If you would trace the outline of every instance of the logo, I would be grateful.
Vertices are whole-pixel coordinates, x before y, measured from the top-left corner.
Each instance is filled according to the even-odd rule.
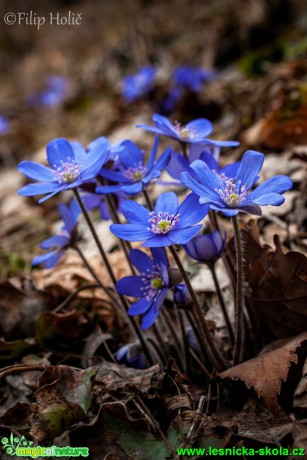
[[[9,439],[5,437],[1,440],[3,447],[7,454],[12,455],[16,455],[16,452],[19,447],[25,448],[25,449],[30,447],[33,443],[32,441],[27,441],[23,434],[20,440],[17,436],[16,438],[12,432]]]
[[[18,457],[30,457],[34,458],[41,457],[89,457],[89,449],[86,447],[69,447],[71,446],[62,447],[50,446],[52,447],[33,446],[33,441],[29,441],[22,435],[20,439],[11,432],[10,438],[6,437],[2,438],[1,443],[4,450],[8,455],[12,456],[14,455]]]

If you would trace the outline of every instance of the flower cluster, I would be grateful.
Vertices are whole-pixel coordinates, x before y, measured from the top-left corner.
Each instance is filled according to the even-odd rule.
[[[63,191],[74,190],[78,202],[73,200],[69,208],[61,203],[59,210],[64,222],[61,232],[42,242],[41,248],[52,251],[34,258],[33,265],[43,264],[48,268],[54,267],[68,247],[77,248],[77,226],[80,209],[84,212],[91,231],[93,227],[86,211],[99,208],[102,219],[115,218],[110,228],[111,232],[122,240],[130,242],[143,242],[142,246],[151,248],[152,257],[137,249],[130,250],[129,261],[138,270],[139,274],[122,278],[116,284],[120,299],[125,300],[122,296],[131,296],[139,299],[129,307],[129,315],[142,315],[142,329],[146,329],[154,323],[158,316],[169,289],[174,287],[173,305],[177,306],[194,305],[197,299],[181,265],[174,245],[183,245],[188,255],[196,261],[209,264],[212,268],[226,247],[226,234],[215,229],[211,234],[200,234],[203,220],[209,212],[218,211],[233,218],[240,212],[261,215],[261,206],[269,205],[280,206],[284,201],[284,193],[292,187],[292,182],[287,176],[279,175],[270,179],[255,187],[264,159],[263,153],[250,150],[243,155],[241,161],[221,166],[217,152],[222,147],[234,147],[239,144],[235,141],[221,141],[208,139],[214,128],[208,119],[198,119],[182,125],[177,122],[173,123],[157,113],[153,116],[154,126],[137,125],[156,135],[149,157],[131,140],[124,140],[112,146],[105,137],[101,137],[90,143],[86,149],[81,144],[63,139],[56,139],[47,144],[47,158],[49,167],[30,161],[21,161],[18,170],[36,182],[25,185],[18,192],[24,196],[47,195],[40,199],[40,203]],[[177,194],[170,190],[159,195],[153,207],[150,202],[150,186],[166,169],[182,185],[187,187],[189,194],[179,201]],[[129,80],[134,89],[134,95],[139,94],[151,85],[153,69],[146,68],[137,79]],[[182,153],[168,147],[159,155],[159,135],[177,141],[182,149]],[[180,279],[175,279],[167,258],[166,247],[169,247],[182,275]],[[189,86],[189,76],[185,68],[175,76],[182,86]],[[117,357],[118,361],[133,359],[128,349],[123,348]],[[134,199],[142,193],[146,197],[147,208]],[[116,214],[120,209],[127,222],[123,224]],[[197,89],[203,76],[200,72],[198,84],[196,76],[192,79]],[[128,100],[134,97],[131,89],[126,91]],[[201,308],[197,318],[202,318]],[[111,272],[114,286],[116,281]]]

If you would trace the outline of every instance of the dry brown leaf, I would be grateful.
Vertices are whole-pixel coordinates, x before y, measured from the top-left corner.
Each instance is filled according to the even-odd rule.
[[[281,392],[282,383],[287,380],[289,370],[292,363],[297,364],[298,360],[297,349],[301,347],[304,341],[307,341],[307,333],[303,333],[295,337],[284,345],[272,351],[265,353],[243,363],[233,367],[225,371],[218,376],[222,379],[229,378],[236,380],[240,380],[244,382],[248,389],[254,388],[258,396],[263,398],[264,402],[272,412],[278,414],[280,409],[277,399]]]

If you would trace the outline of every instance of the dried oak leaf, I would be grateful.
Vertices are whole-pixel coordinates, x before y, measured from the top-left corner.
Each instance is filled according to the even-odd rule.
[[[264,402],[271,411],[276,414],[280,414],[280,406],[277,399],[281,392],[282,383],[286,382],[291,364],[298,364],[298,349],[302,347],[307,340],[307,333],[305,332],[295,337],[282,346],[272,351],[260,355],[243,363],[233,367],[223,372],[218,377],[222,379],[229,378],[233,380],[240,380],[244,382],[248,389],[254,388],[258,396],[263,398]]]
[[[257,318],[264,322],[276,338],[281,338],[290,337],[296,334],[307,330],[307,314],[306,310],[307,298],[307,258],[301,253],[294,251],[290,251],[285,254],[282,249],[276,237],[275,240],[276,248],[275,250],[268,246],[263,247],[256,241],[252,237],[248,232],[242,230],[241,235],[244,245],[244,255],[246,271],[245,278],[249,286],[249,290],[246,294],[249,304]]]

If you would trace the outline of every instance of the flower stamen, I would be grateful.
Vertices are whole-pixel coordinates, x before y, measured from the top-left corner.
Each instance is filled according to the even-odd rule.
[[[221,183],[221,188],[219,189],[215,188],[215,190],[219,195],[224,202],[230,207],[240,206],[244,201],[245,203],[248,193],[246,189],[247,185],[248,184],[244,184],[241,188],[241,180],[236,184],[234,179],[228,179]]]
[[[152,218],[148,220],[148,223],[152,226],[147,228],[147,229],[152,231],[155,234],[165,234],[172,230],[179,221],[179,214],[174,215],[174,214],[169,215],[166,211],[163,218],[162,212],[159,212],[157,216],[154,211],[149,214]]]
[[[58,166],[54,165],[54,173],[56,181],[61,184],[64,183],[69,183],[73,182],[80,176],[81,170],[81,165],[77,164],[74,159],[72,161],[70,157],[68,157],[66,162],[60,161],[61,165],[57,167]]]

